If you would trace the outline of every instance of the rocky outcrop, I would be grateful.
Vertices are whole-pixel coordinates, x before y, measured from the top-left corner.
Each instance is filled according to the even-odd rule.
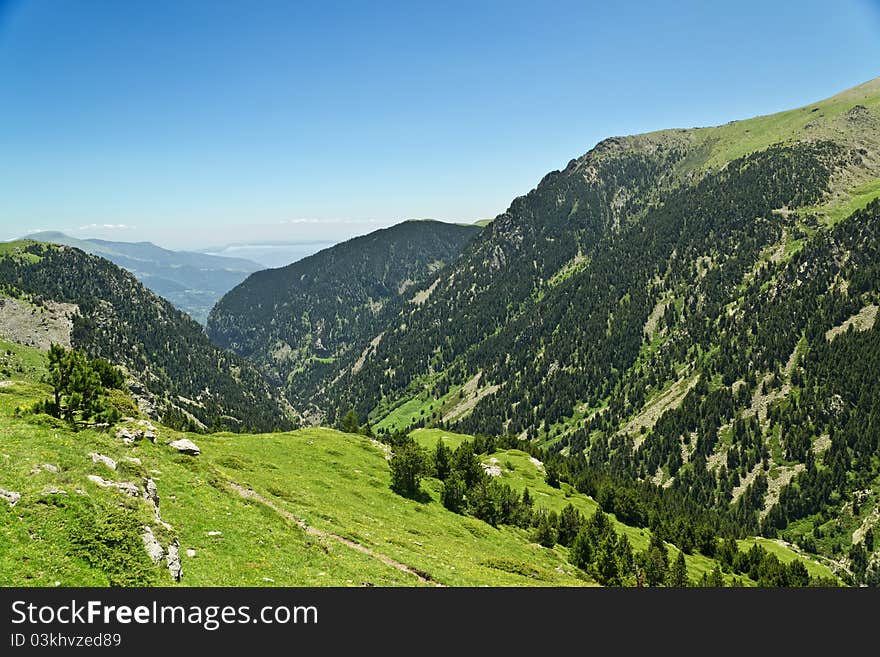
[[[97,485],[103,488],[116,488],[120,491],[132,497],[140,497],[140,488],[135,484],[131,482],[116,482],[104,479],[97,475],[88,475],[87,478]]]
[[[115,434],[117,438],[122,439],[125,444],[132,444],[140,440],[146,439],[155,444],[157,436],[157,429],[148,421],[144,420],[140,420],[137,427],[123,426],[118,428]]]
[[[109,469],[113,470],[117,470],[117,462],[111,458],[107,456],[97,453],[89,453],[88,455],[91,459],[93,463],[101,463],[108,467]]]
[[[148,526],[144,526],[141,537],[146,551],[150,559],[156,564],[160,563],[165,555],[163,548],[153,533],[152,529]]]
[[[14,507],[21,499],[21,493],[0,488],[0,498],[8,502],[10,507]]]
[[[55,465],[47,463],[43,463],[45,464],[38,465],[33,468],[30,473],[32,475],[36,475],[42,472],[48,472],[53,474],[57,474],[59,472],[59,468]]]
[[[169,572],[175,581],[180,581],[183,573],[179,553],[179,544],[176,539],[168,547],[168,552],[166,557],[166,561]]]
[[[170,447],[175,449],[181,453],[193,456],[198,456],[200,453],[200,448],[195,443],[188,439],[179,439],[170,443]]]

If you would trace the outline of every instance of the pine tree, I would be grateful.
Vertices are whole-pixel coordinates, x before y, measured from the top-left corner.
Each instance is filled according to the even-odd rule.
[[[669,571],[667,585],[671,587],[675,587],[679,588],[688,586],[687,568],[683,551],[679,550],[677,558],[673,563]]]
[[[414,440],[394,448],[390,464],[393,489],[400,494],[406,496],[414,496],[418,491],[421,478],[427,470],[427,459],[423,449],[414,442]]]
[[[561,511],[559,517],[558,536],[557,540],[562,545],[569,547],[571,546],[583,522],[583,518],[579,511],[570,503]]]
[[[444,507],[449,510],[456,513],[462,513],[465,505],[465,486],[464,482],[457,472],[453,471],[447,477],[444,481],[441,496],[441,501]]]
[[[451,450],[445,444],[442,439],[438,439],[433,456],[433,473],[435,477],[441,480],[446,480],[450,473],[451,469]]]
[[[541,545],[547,548],[552,548],[556,542],[556,530],[547,512],[540,514],[537,526],[532,536],[532,541]]]
[[[360,426],[358,417],[354,409],[350,409],[345,415],[342,420],[339,427],[340,431],[347,433],[359,433]]]

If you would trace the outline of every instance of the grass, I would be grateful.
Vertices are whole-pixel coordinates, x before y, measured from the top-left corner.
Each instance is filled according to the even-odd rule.
[[[786,564],[796,559],[800,558],[811,576],[836,579],[831,570],[826,566],[811,560],[801,558],[796,552],[774,540],[761,537],[755,537],[737,541],[738,546],[741,551],[748,551],[753,545],[758,544],[769,552],[777,557],[782,562]]]
[[[696,129],[698,138],[710,146],[708,156],[703,166],[707,168],[717,168],[732,160],[766,148],[775,143],[790,141],[794,135],[801,133],[807,123],[814,123],[816,136],[829,136],[833,129],[830,124],[834,119],[858,104],[874,110],[880,107],[880,79],[876,79],[822,101],[799,108],[774,114],[733,122],[717,127]]]
[[[18,240],[10,242],[0,242],[0,258],[6,257],[10,257],[18,259],[22,259],[33,263],[41,261],[41,257],[32,253],[26,253],[22,250],[28,246],[38,243],[32,240]]]
[[[852,190],[842,202],[835,200],[814,209],[823,217],[824,222],[830,229],[842,220],[857,211],[863,209],[872,201],[880,196],[880,179],[875,179],[861,185]]]
[[[21,492],[22,498],[14,508],[0,501],[0,586],[148,586],[173,584],[163,562],[154,566],[143,551],[140,535],[145,524],[152,527],[163,546],[178,539],[184,575],[180,586],[415,586],[421,583],[412,575],[382,561],[379,554],[426,574],[432,581],[453,586],[581,586],[593,583],[569,563],[566,547],[547,549],[532,542],[528,531],[511,527],[494,528],[480,520],[448,512],[439,501],[442,483],[430,478],[423,480],[424,497],[419,501],[403,498],[390,490],[390,474],[383,447],[365,437],[322,428],[258,435],[218,434],[182,434],[159,425],[156,445],[144,440],[128,446],[108,432],[87,429],[76,432],[50,416],[15,416],[15,409],[49,395],[49,388],[40,382],[45,370],[45,355],[36,350],[0,341],[0,354],[15,364],[12,384],[0,388],[0,488]],[[518,491],[529,487],[538,507],[559,511],[570,502],[586,515],[596,512],[597,502],[565,485],[556,490],[544,482],[542,469],[520,450],[502,450],[491,455],[502,467],[502,480]],[[88,479],[89,474],[142,486],[148,476],[158,485],[162,518],[171,528],[159,527],[146,501],[98,486]],[[330,537],[310,535],[291,519],[260,501],[243,498],[229,488],[232,482],[250,489],[311,527],[359,543],[374,554],[357,551]],[[472,437],[436,429],[421,429],[412,435],[429,449],[441,438],[453,448]],[[648,545],[648,531],[614,522],[618,531],[627,535],[636,551]],[[685,557],[692,580],[715,567],[712,560],[697,554]],[[199,458],[179,454],[167,444],[186,435],[203,450]],[[116,471],[91,461],[91,451],[109,456],[119,463]],[[50,487],[63,490],[65,494],[46,494]]]

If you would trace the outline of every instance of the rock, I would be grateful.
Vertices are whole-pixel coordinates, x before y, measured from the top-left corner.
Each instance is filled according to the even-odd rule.
[[[481,467],[483,468],[487,475],[494,477],[500,476],[502,473],[500,465],[496,463],[489,464],[481,463]]]
[[[182,577],[182,568],[179,555],[179,543],[175,538],[175,541],[168,546],[168,552],[166,557],[166,561],[169,572],[175,581],[180,581]]]
[[[45,463],[40,465],[36,466],[31,470],[30,474],[33,475],[39,474],[44,471],[56,474],[59,472],[59,468],[53,464]]]
[[[142,465],[142,460],[136,457],[125,457],[126,461],[135,465]]]
[[[164,550],[154,535],[151,528],[147,526],[143,527],[144,532],[141,536],[145,549],[150,559],[156,564],[160,563],[164,555]]]
[[[144,499],[152,503],[152,504],[158,511],[159,501],[158,489],[152,478],[146,478],[144,485]]]
[[[140,489],[136,484],[129,482],[117,482],[106,480],[99,476],[95,475],[88,475],[87,478],[97,485],[103,488],[114,487],[132,497],[140,497]]]
[[[97,475],[88,475],[87,478],[91,481],[97,485],[101,487],[107,487],[112,486],[114,482],[108,481]]]
[[[140,497],[140,491],[139,487],[135,484],[130,482],[117,482],[115,484],[116,488],[130,496],[135,497]]]
[[[262,577],[263,581],[273,583],[276,581],[272,578],[268,577]]]
[[[0,498],[4,499],[9,503],[10,507],[14,507],[21,499],[21,493],[4,489],[0,489]]]
[[[189,558],[194,558],[196,555],[196,550],[191,548],[186,550],[186,556]]]
[[[218,536],[222,535],[222,532],[221,531],[214,530],[207,532],[208,537],[209,536]]]
[[[170,446],[179,452],[185,454],[196,456],[200,455],[200,448],[189,439],[180,439],[170,443]]]
[[[66,491],[53,486],[44,489],[41,494],[44,495],[67,495]]]
[[[101,454],[97,453],[89,453],[88,455],[92,460],[93,463],[101,463],[105,465],[112,470],[117,470],[117,462],[111,458]]]
[[[120,427],[116,432],[115,437],[123,440],[127,444],[133,443],[137,439],[136,434],[126,427]]]

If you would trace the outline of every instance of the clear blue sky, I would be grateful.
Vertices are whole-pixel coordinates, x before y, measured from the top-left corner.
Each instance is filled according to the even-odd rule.
[[[414,217],[468,222],[497,215],[547,173],[586,151],[604,137],[670,127],[710,125],[803,105],[880,75],[880,2],[867,0],[805,1],[575,2],[249,2],[0,0],[0,240],[38,229],[61,229],[75,235],[150,240],[176,248],[252,239],[337,239]]]

